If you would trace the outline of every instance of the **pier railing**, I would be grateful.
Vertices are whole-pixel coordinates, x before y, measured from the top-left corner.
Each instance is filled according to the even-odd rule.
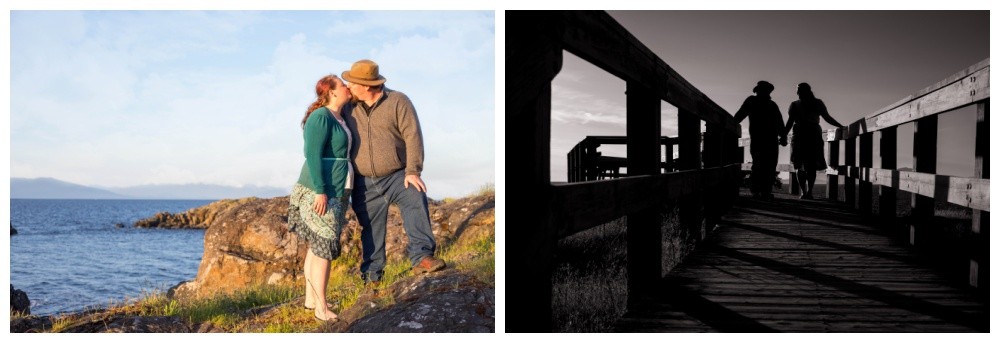
[[[621,168],[627,168],[627,159],[622,157],[605,156],[597,150],[603,145],[624,145],[628,142],[627,137],[617,136],[588,136],[567,152],[567,180],[571,182],[590,181],[624,177],[629,174],[621,172]],[[679,139],[673,137],[661,136],[659,142],[664,152],[664,158],[659,163],[660,173],[667,173],[676,171],[677,163],[673,156],[674,147],[679,143]]]
[[[506,221],[506,331],[511,332],[552,331],[552,283],[554,252],[557,240],[624,217],[627,224],[627,248],[629,301],[635,301],[667,272],[663,269],[663,208],[675,205],[687,237],[703,237],[738,194],[738,177],[742,157],[737,146],[741,128],[728,113],[687,81],[604,12],[532,12],[508,11],[506,32],[506,122],[518,131],[507,144],[507,165],[515,174],[527,174],[527,181],[520,179],[507,185],[508,203]],[[626,166],[629,177],[600,181],[590,181],[553,185],[550,178],[551,82],[561,69],[564,50],[626,81]],[[660,104],[663,100],[678,108],[678,136],[676,140],[679,158],[671,173],[661,174]],[[703,139],[700,130],[702,120],[707,124]]]

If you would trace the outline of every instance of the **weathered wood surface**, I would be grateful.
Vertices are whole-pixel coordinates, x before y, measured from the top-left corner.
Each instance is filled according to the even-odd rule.
[[[550,213],[554,216],[553,221],[557,237],[564,237],[629,214],[663,204],[676,202],[689,195],[722,185],[727,180],[733,180],[736,176],[737,165],[730,166],[678,172],[654,176],[644,176],[630,177],[612,180],[582,182],[552,186],[553,194]]]
[[[828,130],[824,135],[827,141],[850,138],[866,133],[880,130],[911,122],[919,119],[966,106],[990,97],[989,83],[990,75],[989,59],[986,59],[912,95],[902,99],[882,109],[851,124],[847,128]]]
[[[977,210],[989,211],[990,197],[990,179],[971,178],[906,171],[889,170],[878,168],[868,168],[841,166],[836,169],[827,169],[827,175],[846,175],[870,182],[874,185],[896,187],[900,190],[971,208]]]
[[[623,332],[988,332],[988,304],[920,263],[921,259],[905,247],[872,226],[845,206],[824,201],[800,200],[777,194],[778,199],[772,203],[740,198],[735,208],[723,219],[719,229],[684,262],[664,278],[657,295],[632,308],[618,323],[616,330]]]

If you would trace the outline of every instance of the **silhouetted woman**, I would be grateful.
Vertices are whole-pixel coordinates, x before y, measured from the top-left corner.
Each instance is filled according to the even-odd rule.
[[[749,131],[751,139],[750,148],[753,162],[751,173],[751,191],[754,198],[773,199],[771,192],[777,162],[779,141],[785,141],[785,132],[780,112],[777,105],[769,96],[775,87],[767,81],[759,81],[753,89],[754,95],[748,97],[733,117],[738,123],[750,116]]]
[[[785,136],[792,129],[791,154],[790,158],[797,174],[799,186],[802,192],[801,199],[813,199],[812,192],[816,177],[816,171],[826,169],[827,165],[824,156],[824,150],[822,132],[819,122],[820,116],[828,123],[837,127],[844,127],[830,116],[824,103],[815,97],[808,83],[799,83],[797,93],[800,99],[791,103],[788,113],[789,113],[788,121],[784,128]]]
[[[327,75],[318,81],[315,88],[317,99],[308,109],[302,121],[305,159],[298,181],[294,186],[290,197],[289,218],[289,231],[295,232],[309,244],[304,263],[304,274],[306,283],[305,308],[314,310],[314,315],[319,321],[332,322],[337,320],[337,314],[329,310],[326,300],[326,289],[329,276],[330,261],[340,256],[340,235],[346,223],[346,212],[353,182],[353,169],[350,163],[349,156],[352,138],[342,113],[350,113],[344,109],[351,98],[351,93],[340,79],[332,75]]]

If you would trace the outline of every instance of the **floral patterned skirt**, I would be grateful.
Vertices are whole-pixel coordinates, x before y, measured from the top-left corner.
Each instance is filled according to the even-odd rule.
[[[341,198],[328,198],[326,214],[320,216],[313,209],[316,193],[301,184],[296,183],[292,190],[288,212],[288,223],[290,232],[294,232],[309,243],[309,249],[317,256],[329,260],[336,259],[341,254],[340,235],[346,224],[346,212],[348,207],[349,191]]]

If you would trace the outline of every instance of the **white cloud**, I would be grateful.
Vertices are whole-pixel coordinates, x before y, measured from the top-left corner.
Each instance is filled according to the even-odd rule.
[[[424,176],[435,197],[462,195],[493,179],[493,45],[492,20],[482,20],[483,14],[450,13],[446,16],[476,24],[460,30],[443,23],[420,24],[435,13],[416,13],[415,19],[381,26],[395,33],[370,41],[369,56],[348,55],[319,30],[298,27],[285,31],[281,25],[268,27],[257,13],[206,12],[139,12],[111,13],[49,12],[12,15],[12,65],[11,174],[16,177],[51,177],[90,185],[117,186],[157,183],[205,183],[286,187],[296,180],[303,160],[299,121],[313,98],[313,85],[322,74],[343,72],[356,59],[376,56],[392,87],[407,93],[415,103],[424,129],[427,158]],[[259,42],[243,33],[251,28],[255,31],[284,32],[277,41]],[[34,22],[67,21],[68,34]],[[405,18],[405,13],[385,13],[390,17]],[[429,67],[427,60],[443,61],[440,65]],[[71,50],[57,57],[51,50]],[[57,42],[51,46],[34,42]],[[289,22],[283,16],[274,22]]]

